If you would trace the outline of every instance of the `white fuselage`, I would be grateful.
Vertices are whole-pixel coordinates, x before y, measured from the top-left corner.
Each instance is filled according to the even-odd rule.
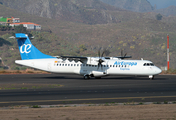
[[[161,71],[158,67],[157,67],[153,65],[151,61],[143,60],[129,60],[111,59],[107,59],[109,60],[104,59],[105,62],[102,63],[102,66],[98,67],[97,65],[85,64],[82,63],[78,61],[78,62],[66,60],[55,58],[57,59],[41,59],[23,60],[16,60],[15,63],[26,66],[42,70],[54,73],[73,73],[83,75],[92,75],[95,77],[100,77],[110,75],[145,75],[147,76],[156,75],[162,72]]]

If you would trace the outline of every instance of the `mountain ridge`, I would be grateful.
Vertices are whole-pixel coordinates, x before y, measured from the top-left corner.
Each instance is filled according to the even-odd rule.
[[[156,10],[153,12],[164,14],[162,15],[169,16],[176,16],[176,6],[170,6],[169,7],[162,9]]]
[[[136,12],[149,12],[153,10],[154,9],[152,5],[146,0],[130,0],[132,1],[126,0],[100,0],[103,2],[111,5],[117,7],[128,10]]]
[[[29,0],[31,1],[25,0],[19,0],[12,2],[8,2],[11,0],[0,0],[1,3],[6,6],[11,8],[16,9],[22,12],[25,12],[30,14],[35,15],[42,17],[46,17],[52,19],[64,20],[69,21],[76,22],[80,22],[88,24],[105,24],[110,23],[117,22],[115,18],[110,14],[106,12],[107,10],[114,11],[118,10],[122,10],[123,9],[119,9],[106,4],[98,0],[83,0],[85,1],[79,0]],[[24,3],[22,4],[17,4],[19,3]]]

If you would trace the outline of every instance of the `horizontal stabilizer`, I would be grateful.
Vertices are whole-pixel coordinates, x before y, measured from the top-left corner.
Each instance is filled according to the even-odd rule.
[[[17,33],[19,34],[14,34],[16,35],[16,39],[27,39],[28,36],[27,35],[22,33]]]

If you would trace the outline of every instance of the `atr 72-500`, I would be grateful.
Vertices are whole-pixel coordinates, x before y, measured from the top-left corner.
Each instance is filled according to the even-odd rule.
[[[100,78],[105,76],[116,75],[136,75],[134,76],[140,75],[145,76],[149,76],[150,79],[154,79],[154,76],[159,74],[161,73],[161,69],[160,69],[154,65],[151,61],[145,60],[124,60],[125,56],[117,57],[103,57],[101,56],[99,51],[99,57],[80,57],[64,56],[56,57],[44,54],[38,50],[35,46],[33,46],[28,36],[28,35],[21,33],[16,33],[15,36],[17,40],[21,57],[22,60],[16,60],[15,63],[21,65],[53,73],[66,73],[70,74],[73,73],[81,75],[86,79],[90,79],[91,77]]]

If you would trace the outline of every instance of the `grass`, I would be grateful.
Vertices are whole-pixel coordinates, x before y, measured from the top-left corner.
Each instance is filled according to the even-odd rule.
[[[173,101],[175,102],[171,102],[174,104],[176,104],[176,101]]]
[[[176,69],[174,69],[170,68],[169,70],[161,72],[163,73],[161,74],[176,74]]]
[[[33,105],[32,108],[41,108],[41,106],[37,105]]]
[[[168,101],[164,101],[164,104],[168,104]]]
[[[152,104],[161,104],[161,102],[155,102]]]
[[[141,102],[140,101],[139,105],[143,105],[145,103]]]

